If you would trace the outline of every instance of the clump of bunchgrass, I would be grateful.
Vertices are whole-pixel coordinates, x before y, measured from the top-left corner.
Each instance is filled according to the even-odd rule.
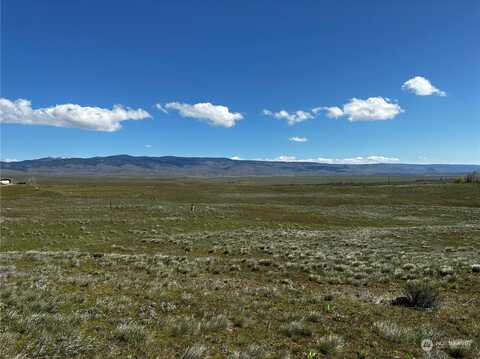
[[[454,273],[454,269],[450,266],[442,266],[439,270],[440,275],[444,276],[451,275]]]
[[[213,316],[202,323],[202,328],[207,331],[220,331],[225,330],[229,327],[230,323],[228,319],[225,315],[221,314]]]
[[[268,351],[266,347],[255,344],[250,344],[246,350],[244,351],[236,351],[228,356],[228,359],[262,359],[266,357],[267,357]]]
[[[379,335],[385,339],[393,342],[398,343],[402,342],[411,338],[412,334],[411,330],[407,328],[401,327],[393,322],[389,321],[382,321],[380,322],[375,322],[374,325]]]
[[[334,334],[329,334],[329,335],[321,337],[317,342],[316,349],[321,353],[325,355],[329,355],[334,354],[338,352],[343,348],[344,344],[344,340],[341,336]]]
[[[306,314],[306,320],[313,323],[317,323],[321,322],[322,318],[322,314],[320,312],[316,311],[312,311]]]
[[[239,311],[231,318],[234,326],[240,328],[244,328],[248,326],[251,321],[247,315],[245,311]]]
[[[170,328],[170,334],[175,337],[186,336],[192,335],[198,332],[200,326],[197,320],[193,317],[182,317],[176,319],[173,324]]]
[[[162,301],[160,304],[160,308],[162,312],[166,313],[173,312],[177,309],[177,307],[174,303],[167,301]]]
[[[302,320],[298,320],[300,321],[294,321],[281,325],[279,329],[281,333],[289,337],[296,337],[298,336],[303,337],[307,337],[312,335],[312,331],[308,324],[304,321]]]
[[[207,349],[207,347],[201,344],[194,344],[186,349],[180,357],[180,359],[201,359],[206,357]]]
[[[114,338],[120,341],[131,343],[137,343],[143,341],[146,336],[144,327],[131,323],[122,323],[114,329],[112,334]]]

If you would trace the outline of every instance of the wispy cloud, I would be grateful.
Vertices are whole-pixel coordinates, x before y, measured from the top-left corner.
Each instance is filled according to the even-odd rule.
[[[305,137],[301,137],[293,136],[295,137],[291,137],[290,136],[289,141],[294,142],[299,142],[301,143],[306,142],[309,140]]]
[[[166,114],[168,114],[168,112],[165,108],[161,103],[157,103],[156,105],[155,103],[155,107],[162,112]]]
[[[229,128],[235,126],[236,122],[244,118],[241,113],[230,112],[228,107],[220,105],[214,105],[211,103],[204,103],[190,104],[175,102],[169,102],[164,107],[165,111],[172,110],[177,110],[182,117],[191,118],[203,121],[212,126]]]
[[[284,110],[283,110],[276,112],[266,109],[264,109],[263,112],[264,115],[276,118],[277,119],[286,120],[289,125],[293,125],[297,123],[303,122],[310,119],[314,118],[313,114],[309,112],[300,110],[290,113]]]
[[[97,107],[81,106],[77,104],[62,104],[43,108],[33,109],[30,101],[23,99],[12,101],[5,98],[0,98],[0,122],[5,123],[31,125],[45,125],[58,127],[77,128],[98,131],[112,132],[121,129],[121,121],[132,120],[143,120],[151,117],[149,113],[142,109],[132,109],[120,105],[116,105],[111,109]]]
[[[444,96],[448,95],[445,92],[433,86],[431,82],[427,78],[420,76],[416,76],[406,81],[402,86],[402,89],[413,93],[419,96],[429,96],[431,95]]]
[[[360,156],[349,158],[328,158],[324,157],[310,158],[297,158],[296,156],[286,155],[282,155],[272,159],[262,159],[260,160],[269,161],[294,162],[311,162],[316,163],[339,164],[364,164],[387,163],[395,163],[399,162],[399,158],[394,157],[390,157],[379,155],[364,156]]]

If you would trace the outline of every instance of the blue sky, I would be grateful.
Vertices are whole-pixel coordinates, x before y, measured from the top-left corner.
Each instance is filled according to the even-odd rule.
[[[1,158],[18,160],[51,156],[60,157],[124,154],[158,156],[165,155],[231,157],[258,159],[312,160],[330,162],[480,163],[480,26],[480,2],[474,0],[456,1],[261,1],[122,1],[6,0],[1,3]]]

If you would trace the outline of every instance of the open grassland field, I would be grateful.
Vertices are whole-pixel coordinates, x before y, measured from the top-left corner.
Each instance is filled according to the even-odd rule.
[[[41,181],[37,186],[19,185],[1,187],[0,320],[0,358],[373,358],[424,358],[421,341],[429,338],[434,344],[430,358],[480,358],[480,185],[431,183],[332,185],[283,180],[222,180],[163,179],[138,181],[117,180]]]

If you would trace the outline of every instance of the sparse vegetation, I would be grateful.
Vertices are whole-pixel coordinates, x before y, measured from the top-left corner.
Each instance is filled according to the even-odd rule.
[[[421,341],[426,338],[446,345],[438,349],[453,358],[477,358],[480,335],[478,303],[480,288],[480,194],[476,185],[447,183],[439,184],[345,185],[315,184],[313,178],[307,183],[288,183],[288,179],[233,180],[159,179],[155,182],[112,179],[80,182],[38,179],[36,188],[28,185],[1,187],[0,320],[0,358],[244,358],[363,358],[422,357]],[[472,340],[467,348],[459,339]],[[400,306],[389,305],[396,300]]]

